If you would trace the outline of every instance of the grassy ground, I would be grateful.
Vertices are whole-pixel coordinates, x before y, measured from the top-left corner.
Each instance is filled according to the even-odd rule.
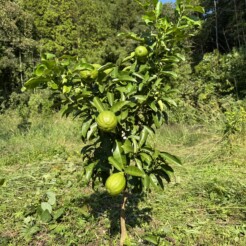
[[[79,153],[81,146],[79,134],[79,121],[61,118],[58,114],[49,118],[36,115],[31,118],[28,124],[16,116],[14,112],[9,112],[8,115],[0,115],[0,185],[0,245],[118,245],[119,239],[119,208],[121,201],[121,197],[112,198],[105,194],[103,189],[95,192],[82,184],[81,175],[82,170]],[[183,160],[183,166],[174,166],[175,176],[164,192],[160,191],[150,194],[145,198],[138,196],[129,197],[127,208],[127,224],[131,245],[154,245],[154,241],[159,241],[159,245],[246,245],[246,173],[245,169],[246,161],[246,143],[245,136],[237,135],[231,141],[231,145],[226,144],[221,135],[211,127],[201,126],[191,127],[180,125],[172,125],[161,129],[153,140],[158,147],[177,155]],[[52,204],[51,216],[40,213],[40,207],[47,206],[47,200]]]

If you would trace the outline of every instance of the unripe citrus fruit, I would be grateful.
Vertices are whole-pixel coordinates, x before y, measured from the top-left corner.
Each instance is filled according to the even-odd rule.
[[[136,56],[138,61],[143,62],[145,62],[147,60],[148,52],[147,48],[144,46],[138,46],[135,50],[135,56]]]
[[[115,173],[108,177],[108,178],[105,185],[107,190],[110,195],[115,196],[121,193],[125,188],[126,184],[126,180],[123,172],[117,172],[119,173]]]
[[[110,111],[104,111],[100,113],[96,119],[98,126],[102,131],[109,132],[113,131],[117,125],[117,119],[114,113]]]

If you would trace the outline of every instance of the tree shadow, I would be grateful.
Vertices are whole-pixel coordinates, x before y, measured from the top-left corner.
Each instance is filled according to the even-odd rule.
[[[106,215],[110,222],[110,226],[109,230],[110,236],[113,236],[120,233],[120,217],[121,207],[123,199],[123,194],[115,197],[110,196],[105,192],[96,192],[86,197],[75,198],[75,199],[71,201],[75,206],[82,207],[87,206],[89,214],[95,218],[99,218],[106,214]],[[140,208],[139,203],[145,199],[145,195],[135,194],[128,194],[125,213],[126,217],[126,223],[127,227],[132,227],[132,228],[141,226],[143,222],[148,224],[151,220],[151,216],[152,208],[148,207]]]

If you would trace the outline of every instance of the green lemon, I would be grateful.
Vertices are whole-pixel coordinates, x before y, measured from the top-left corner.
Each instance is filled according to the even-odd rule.
[[[135,50],[135,55],[137,59],[137,61],[141,63],[145,63],[147,60],[148,55],[148,51],[146,47],[144,46],[138,46]]]
[[[118,195],[125,189],[126,185],[126,180],[123,172],[117,172],[119,173],[115,173],[109,176],[107,180],[105,185],[107,190],[110,195],[114,196]]]
[[[117,125],[117,119],[114,113],[110,111],[104,111],[100,113],[96,119],[98,126],[102,131],[109,132],[113,132]]]

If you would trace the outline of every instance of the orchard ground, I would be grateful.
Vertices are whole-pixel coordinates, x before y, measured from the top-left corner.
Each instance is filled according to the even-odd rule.
[[[80,121],[67,118],[62,118],[59,113],[51,116],[34,115],[29,118],[28,122],[23,122],[13,110],[4,115],[0,115],[0,217],[0,245],[117,245],[119,238],[119,208],[121,201],[121,196],[115,197],[108,196],[104,188],[95,192],[90,188],[84,186],[81,173],[82,169],[80,153],[82,143],[79,135]],[[126,219],[131,245],[154,245],[158,240],[160,245],[246,245],[246,181],[245,177],[246,143],[246,135],[241,133],[231,137],[230,142],[223,140],[223,136],[219,125],[207,124],[193,125],[171,124],[162,127],[152,141],[163,150],[173,153],[181,158],[183,162],[183,166],[173,166],[175,175],[164,191],[154,191],[146,197],[136,196],[130,196],[126,211]],[[61,215],[57,219],[53,218],[44,223],[36,212],[41,203],[47,201],[46,194],[50,190],[56,195],[56,203],[51,207],[55,211],[62,209]]]

